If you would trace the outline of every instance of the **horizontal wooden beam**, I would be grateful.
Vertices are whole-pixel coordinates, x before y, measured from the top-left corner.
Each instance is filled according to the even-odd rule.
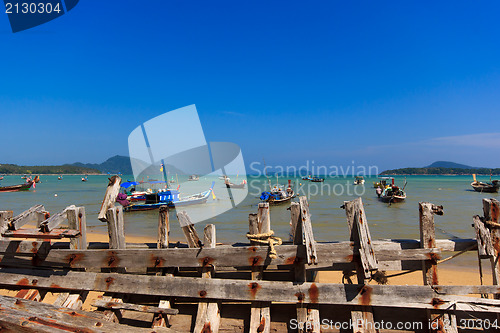
[[[38,221],[38,216],[37,212],[45,211],[45,209],[43,205],[36,205],[14,217],[9,221],[8,226],[9,230],[16,230],[26,224],[34,221]]]
[[[163,308],[152,306],[141,305],[128,303],[121,303],[103,300],[104,299],[97,299],[93,302],[92,306],[108,309],[119,310],[117,309],[124,310],[136,311],[138,312],[155,313],[172,315],[176,315],[180,312],[176,309],[168,308]]]
[[[500,313],[500,300],[486,299],[453,295],[492,293],[500,293],[500,286],[435,286],[434,289],[428,286],[366,285],[318,283],[307,282],[296,284],[289,282],[240,280],[232,279],[208,279],[185,277],[156,276],[110,273],[96,273],[69,271],[30,270],[0,269],[1,279],[0,284],[7,287],[45,289],[52,291],[73,290],[91,290],[103,292],[210,299],[242,301],[259,301],[274,302],[351,305],[416,308],[443,310],[456,305],[458,310]]]
[[[48,239],[53,239],[72,238],[76,237],[81,233],[77,230],[65,229],[54,229],[47,232],[43,232],[37,229],[20,229],[18,230],[9,230],[4,233],[3,237],[25,238]]]
[[[107,322],[102,316],[97,313],[58,307],[48,304],[6,296],[0,296],[1,311],[0,312],[0,326],[7,331],[20,332],[106,332],[114,333],[117,332],[151,332],[151,329],[134,327]],[[159,332],[174,332],[176,331],[166,328],[162,328]]]
[[[105,268],[126,267],[130,269],[141,268],[190,267],[207,267],[211,265],[219,267],[249,267],[273,265],[292,265],[306,262],[306,249],[304,245],[284,245],[276,247],[277,255],[276,259],[271,259],[268,254],[268,247],[250,246],[233,247],[229,246],[221,246],[214,248],[202,248],[131,249],[68,250],[64,249],[53,249],[45,256],[39,256],[33,263],[39,266],[50,266],[70,268]],[[337,263],[352,263],[356,255],[349,243],[316,244],[317,260],[314,268],[329,267]],[[377,255],[380,261],[418,261],[427,260],[433,255],[439,255],[440,251],[436,249],[412,249],[406,250],[396,249],[378,250]],[[10,255],[10,265],[16,263]],[[7,261],[1,260],[0,265],[6,265]]]

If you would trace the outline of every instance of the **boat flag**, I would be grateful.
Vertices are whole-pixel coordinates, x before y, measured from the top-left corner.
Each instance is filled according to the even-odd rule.
[[[216,197],[212,188],[212,196],[213,200],[216,200]]]

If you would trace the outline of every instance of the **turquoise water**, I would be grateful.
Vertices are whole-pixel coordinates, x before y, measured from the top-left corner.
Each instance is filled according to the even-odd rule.
[[[367,177],[365,185],[353,186],[353,177],[343,178],[327,178],[324,183],[311,183],[292,177],[295,187],[301,194],[308,193],[315,238],[319,241],[348,241],[348,233],[344,210],[340,208],[343,202],[357,197],[355,191],[362,196],[371,232],[373,239],[404,238],[419,239],[418,201],[426,201],[444,206],[445,215],[435,217],[437,238],[474,238],[474,230],[471,226],[473,214],[482,215],[482,197],[499,198],[499,194],[483,194],[474,192],[470,186],[471,176],[407,176],[407,198],[406,202],[389,205],[378,201],[372,183],[377,177]],[[35,204],[43,204],[47,210],[53,213],[60,211],[69,205],[85,206],[89,228],[106,233],[106,224],[97,220],[97,215],[108,181],[106,176],[88,176],[88,182],[81,182],[81,176],[64,176],[64,180],[58,181],[56,176],[41,176],[42,182],[28,192],[0,193],[0,210],[12,210],[17,214]],[[258,197],[267,182],[265,177],[252,178],[248,176],[249,194],[244,201],[232,210],[201,223],[197,228],[200,232],[206,223],[216,224],[218,242],[229,243],[246,241],[245,234],[248,230],[248,214],[257,212]],[[156,237],[158,211],[125,213],[126,234]],[[212,181],[216,182],[214,189],[216,200],[210,199],[206,205],[213,208],[229,199],[224,183],[216,177],[211,178],[201,177],[200,182],[186,182],[185,176],[181,181],[181,196],[197,193],[208,189]],[[286,205],[271,207],[271,225],[278,237],[288,238],[290,215]],[[182,241],[183,237],[173,211],[171,215],[171,239]],[[0,182],[2,186],[22,183],[20,176],[5,176],[4,180]],[[396,177],[396,184],[403,185],[405,177]],[[132,176],[123,176],[123,180],[132,179]],[[286,183],[286,178],[281,178],[280,183]],[[488,177],[478,178],[486,182]]]

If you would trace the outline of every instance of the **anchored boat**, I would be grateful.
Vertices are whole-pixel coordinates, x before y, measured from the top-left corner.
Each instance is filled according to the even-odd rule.
[[[471,184],[475,191],[480,192],[491,193],[495,193],[499,192],[500,184],[499,180],[491,180],[491,174],[490,177],[490,183],[486,183],[478,181],[477,182],[476,175],[477,174],[473,174],[473,178],[474,180]]]
[[[396,203],[404,201],[406,198],[406,194],[404,190],[407,184],[405,180],[405,184],[402,189],[398,186],[396,186],[394,182],[394,178],[390,178],[392,181],[390,185],[385,186],[385,188],[380,188],[382,187],[377,188],[376,192],[380,200],[387,203]]]
[[[365,181],[363,177],[364,176],[356,176],[353,184],[356,185],[361,185],[365,183]]]
[[[278,184],[269,190],[271,191],[266,191],[262,192],[260,198],[263,202],[267,202],[272,205],[275,205],[290,201],[295,195],[291,185],[291,180],[288,180],[288,187],[284,190],[284,186]]]

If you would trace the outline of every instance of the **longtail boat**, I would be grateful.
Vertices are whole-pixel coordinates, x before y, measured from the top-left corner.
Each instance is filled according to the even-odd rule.
[[[33,185],[34,181],[31,181],[24,183],[25,184],[6,186],[0,187],[0,192],[11,192],[28,191],[31,187]]]

